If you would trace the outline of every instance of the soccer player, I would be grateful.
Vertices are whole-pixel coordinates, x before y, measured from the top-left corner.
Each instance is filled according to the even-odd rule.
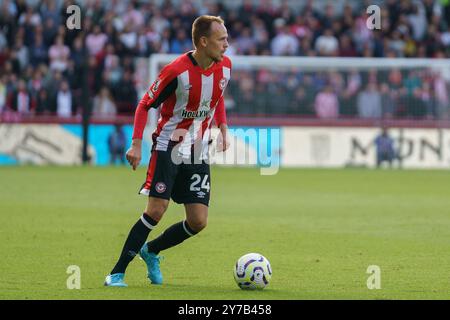
[[[148,277],[152,284],[162,284],[163,278],[160,269],[160,252],[174,246],[195,235],[206,227],[210,194],[210,168],[207,160],[208,146],[211,142],[209,129],[214,119],[220,131],[217,141],[218,151],[226,151],[229,145],[227,137],[227,126],[223,95],[231,75],[231,60],[224,54],[228,46],[228,34],[223,20],[219,17],[203,15],[197,18],[192,25],[192,39],[195,50],[186,53],[164,67],[156,80],[138,104],[135,114],[132,144],[125,156],[134,171],[140,162],[142,137],[147,120],[148,109],[161,106],[158,124],[152,136],[153,142],[150,161],[145,182],[139,193],[148,196],[148,202],[144,213],[132,228],[126,240],[118,261],[104,282],[106,286],[125,287],[124,277],[127,266],[138,253],[147,265]],[[177,203],[184,204],[186,219],[173,225],[152,241],[145,243],[150,231],[154,229],[166,211],[171,197]]]

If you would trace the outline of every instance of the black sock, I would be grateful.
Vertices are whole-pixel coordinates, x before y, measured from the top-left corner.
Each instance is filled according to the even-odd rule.
[[[196,234],[196,232],[192,230],[189,226],[185,220],[180,222],[173,225],[167,229],[158,237],[148,243],[148,251],[157,254],[161,251],[177,245],[183,242],[183,241]]]
[[[141,248],[145,242],[150,232],[157,224],[157,222],[144,213],[141,217],[132,228],[126,240],[121,254],[119,259],[117,263],[111,272],[111,274],[118,273],[124,273],[128,265],[138,253]]]

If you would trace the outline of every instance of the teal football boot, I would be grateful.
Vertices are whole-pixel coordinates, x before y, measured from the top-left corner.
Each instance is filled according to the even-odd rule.
[[[160,263],[161,257],[152,252],[148,252],[148,247],[146,242],[141,249],[139,253],[143,261],[146,263],[148,272],[147,275],[152,284],[156,284],[159,285],[163,283],[163,278],[162,274],[160,270]]]
[[[125,274],[123,273],[114,273],[116,274],[111,274],[106,277],[104,284],[105,286],[116,287],[127,287],[128,285],[124,282],[124,278]]]

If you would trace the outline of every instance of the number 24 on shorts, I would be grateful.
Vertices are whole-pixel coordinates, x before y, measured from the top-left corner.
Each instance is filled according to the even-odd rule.
[[[199,190],[204,189],[208,192],[210,191],[210,184],[208,181],[208,175],[205,175],[203,178],[203,182],[200,175],[198,174],[193,174],[191,178],[191,180],[195,180],[191,183],[190,187],[190,191],[201,191]],[[200,183],[201,181],[201,185],[199,188],[198,186]]]

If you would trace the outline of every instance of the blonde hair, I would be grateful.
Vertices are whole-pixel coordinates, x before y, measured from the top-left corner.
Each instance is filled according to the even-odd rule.
[[[224,20],[219,16],[203,15],[199,17],[193,22],[192,31],[192,40],[195,48],[199,42],[200,38],[204,36],[207,37],[210,35],[211,27],[212,22],[217,22],[221,24],[224,24]]]

